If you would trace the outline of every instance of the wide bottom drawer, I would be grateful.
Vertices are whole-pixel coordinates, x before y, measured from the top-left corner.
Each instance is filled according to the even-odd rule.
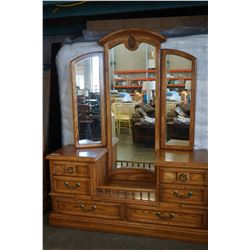
[[[185,227],[200,228],[204,228],[207,226],[206,223],[207,211],[201,210],[192,210],[188,209],[188,210],[183,209],[171,208],[152,208],[146,207],[129,205],[127,209],[127,217],[129,221],[148,223],[161,224],[177,226]]]
[[[80,202],[66,200],[59,198],[54,198],[53,203],[53,208],[56,213],[61,213],[77,215],[82,215],[92,217],[97,217],[107,219],[111,219],[120,220],[124,218],[124,208],[122,205],[115,203],[98,202],[90,201],[78,201]]]

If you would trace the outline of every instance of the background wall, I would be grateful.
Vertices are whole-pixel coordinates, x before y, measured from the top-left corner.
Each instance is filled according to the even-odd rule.
[[[198,15],[196,16],[187,16],[169,17],[147,18],[126,19],[106,20],[93,20],[87,22],[87,30],[98,31],[104,31],[111,32],[119,29],[132,28],[132,27],[148,29],[158,32],[163,30],[167,30],[172,29],[178,27],[196,27],[197,29],[203,26],[205,27],[208,21],[208,15]]]
[[[58,42],[62,43],[66,41],[65,40],[69,39],[73,39],[77,37],[75,36],[77,35],[58,35],[54,36],[44,36],[43,39],[43,64],[49,66],[51,63],[51,47],[53,43],[58,43]],[[79,35],[77,36],[78,38],[79,36]]]

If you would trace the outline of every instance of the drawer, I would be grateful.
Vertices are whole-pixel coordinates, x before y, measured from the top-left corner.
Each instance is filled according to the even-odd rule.
[[[202,205],[207,205],[207,188],[203,187],[199,187],[178,185],[175,186],[166,184],[160,184],[160,201],[165,202],[170,202],[187,204]]]
[[[179,169],[164,168],[160,168],[160,172],[159,176],[160,180],[160,183],[164,183],[181,184],[200,185],[207,185],[207,171],[203,170],[197,170],[187,171],[186,169],[182,169],[178,168]]]
[[[54,207],[53,208],[56,213],[60,213],[76,215],[82,215],[91,217],[95,217],[107,219],[122,220],[124,217],[124,207],[121,205],[117,203],[93,202],[95,201],[78,201],[80,202],[66,200],[58,198],[54,198],[54,202],[53,203]]]
[[[84,163],[71,162],[59,161],[54,161],[56,162],[52,162],[52,171],[53,175],[73,176],[80,177],[90,177],[90,169],[88,164]]]
[[[206,219],[207,215],[206,211],[202,210],[198,210],[190,209],[189,210],[173,208],[156,208],[142,207],[130,205],[127,209],[127,217],[129,221],[139,222],[146,223],[150,223],[168,225],[185,227],[200,228],[206,228]]]
[[[54,176],[52,182],[53,180],[53,192],[71,193],[77,194],[81,194],[90,195],[91,193],[91,179],[83,178],[70,177]]]

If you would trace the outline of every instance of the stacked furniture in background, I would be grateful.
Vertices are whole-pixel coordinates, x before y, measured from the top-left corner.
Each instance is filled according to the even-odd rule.
[[[151,106],[150,104],[139,105],[135,107],[135,111],[132,115],[131,122],[132,122],[133,132],[133,142],[150,143],[154,143],[155,139],[155,135],[154,130],[155,128],[154,119],[150,120],[150,122],[146,119],[147,117],[154,118],[155,114],[154,106],[152,102]]]

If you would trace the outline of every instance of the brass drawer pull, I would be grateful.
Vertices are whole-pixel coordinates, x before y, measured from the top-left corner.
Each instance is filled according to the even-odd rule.
[[[80,204],[80,209],[81,207],[82,211],[89,212],[93,212],[96,208],[96,206],[94,205],[90,208],[85,208],[84,204]]]
[[[178,193],[179,192],[175,190],[174,192],[173,190],[173,194],[178,198],[182,198],[185,199],[186,198],[190,198],[192,196],[192,192],[188,192],[186,196]]]
[[[183,182],[187,181],[188,177],[186,176],[188,175],[183,173],[179,175],[179,179],[182,183]]]
[[[165,213],[161,214],[161,212],[156,212],[155,215],[160,218],[166,220],[170,220],[174,218],[175,218],[175,214],[173,213],[167,213],[169,214]]]
[[[69,183],[68,182],[64,182],[64,186],[70,189],[75,189],[79,187],[80,187],[80,183],[79,182],[75,184],[77,185],[73,186],[69,186]]]

